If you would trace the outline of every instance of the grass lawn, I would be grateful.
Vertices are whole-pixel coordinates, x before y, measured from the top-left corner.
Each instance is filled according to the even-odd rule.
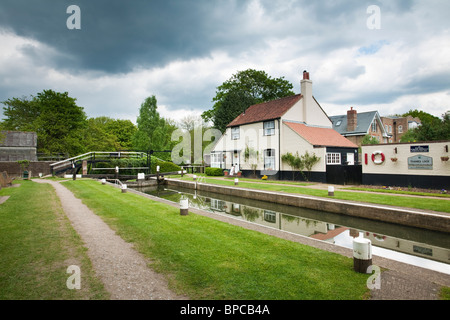
[[[191,213],[187,216],[181,216],[178,209],[143,197],[132,193],[122,193],[119,189],[93,181],[79,181],[63,182],[71,191],[115,230],[126,241],[133,243],[138,250],[153,261],[151,265],[157,271],[166,274],[173,289],[193,299],[287,299],[343,299],[348,300],[363,299],[369,292],[366,286],[367,275],[353,272],[353,259],[256,232]]]
[[[251,179],[239,180],[239,187],[271,191],[292,193],[338,199],[372,203],[403,207],[437,211],[450,213],[450,201],[445,199],[435,198],[406,197],[393,194],[360,193],[348,191],[334,191],[334,197],[328,196],[328,191],[319,189],[304,187],[305,183],[290,183],[286,182],[279,184],[274,181],[273,182]],[[234,178],[221,179],[210,177],[206,177],[202,176],[202,181],[206,183],[230,186],[234,186]],[[183,177],[182,180],[193,181],[192,177]]]
[[[100,281],[95,278],[92,267],[79,237],[72,228],[67,218],[64,214],[59,200],[52,186],[47,184],[40,184],[29,181],[20,181],[20,187],[0,189],[0,196],[11,196],[8,200],[0,205],[0,300],[33,300],[102,299],[109,298]],[[66,283],[71,274],[67,273],[67,268],[71,265],[76,265],[80,267],[81,273],[81,290],[68,289]]]

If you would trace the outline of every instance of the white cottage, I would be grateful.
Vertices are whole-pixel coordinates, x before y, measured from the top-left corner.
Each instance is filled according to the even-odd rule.
[[[312,94],[312,82],[309,78],[309,73],[304,71],[301,83],[301,94],[291,96],[251,106],[231,122],[222,136],[212,150],[211,155],[211,166],[230,170],[234,167],[236,171],[240,171],[245,175],[249,175],[255,172],[261,176],[266,175],[271,176],[276,179],[293,179],[292,170],[288,164],[281,162],[282,155],[288,153],[303,155],[307,151],[309,155],[313,153],[321,159],[311,170],[310,179],[316,181],[337,183],[329,173],[333,171],[330,166],[340,167],[354,166],[358,150],[356,145],[341,135],[332,128],[332,122]],[[301,179],[301,175],[296,177]]]

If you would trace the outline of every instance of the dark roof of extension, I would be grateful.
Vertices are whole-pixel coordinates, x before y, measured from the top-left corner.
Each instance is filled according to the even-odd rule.
[[[336,131],[343,135],[350,134],[366,134],[368,131],[378,111],[371,111],[365,112],[357,113],[357,128],[353,131],[347,131],[347,115],[330,116],[331,122],[332,120],[333,127]]]
[[[248,108],[231,122],[227,127],[230,127],[270,120],[277,119],[281,118],[284,114],[302,98],[301,93],[296,95],[290,96],[275,100],[254,105],[253,105]]]

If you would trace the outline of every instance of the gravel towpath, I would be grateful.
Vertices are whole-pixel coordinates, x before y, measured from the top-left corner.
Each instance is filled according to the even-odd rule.
[[[76,231],[80,236],[88,249],[87,253],[97,274],[110,294],[112,300],[179,300],[187,298],[174,294],[169,288],[165,278],[148,267],[149,261],[134,249],[131,244],[127,243],[120,237],[99,217],[95,214],[66,188],[58,182],[46,180],[33,180],[40,183],[50,183],[55,189],[61,201],[63,209]]]

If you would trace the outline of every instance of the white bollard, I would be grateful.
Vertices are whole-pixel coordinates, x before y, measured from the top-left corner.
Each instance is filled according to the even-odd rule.
[[[121,188],[122,189],[122,193],[126,193],[127,191],[127,185],[125,184],[123,184]]]
[[[102,185],[105,185],[106,183],[106,179],[101,179]]]
[[[234,185],[238,185],[239,180],[237,179],[239,178],[235,178],[234,183]]]
[[[180,215],[188,215],[189,201],[188,199],[180,199]]]
[[[334,196],[334,187],[333,186],[329,186],[328,189],[328,195],[330,196]]]
[[[196,175],[193,175],[193,180],[196,181],[197,177]]]
[[[353,247],[354,269],[355,271],[361,273],[368,273],[368,267],[372,265],[372,253],[371,242],[369,239],[358,237],[353,240]]]

